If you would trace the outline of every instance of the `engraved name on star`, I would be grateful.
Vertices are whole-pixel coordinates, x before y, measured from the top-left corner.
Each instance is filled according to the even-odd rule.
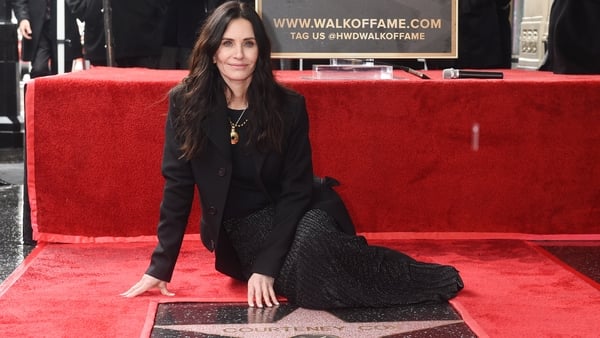
[[[297,335],[313,335],[329,337],[338,337],[351,338],[355,337],[366,338],[378,338],[384,336],[421,330],[464,322],[460,320],[401,321],[393,322],[346,322],[325,311],[311,310],[302,308],[298,308],[290,314],[277,322],[271,323],[225,324],[197,324],[175,325],[156,325],[155,328],[165,329],[184,332],[192,332],[225,337],[262,338],[277,337],[293,337]]]

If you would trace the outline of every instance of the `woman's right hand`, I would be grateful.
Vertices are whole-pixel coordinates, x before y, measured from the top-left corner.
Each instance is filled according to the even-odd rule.
[[[175,294],[167,290],[167,282],[158,279],[149,275],[144,274],[140,280],[128,290],[120,295],[124,297],[129,298],[135,297],[145,292],[155,288],[159,289],[161,294],[167,296],[174,296]]]
[[[23,38],[30,40],[32,39],[32,31],[29,20],[25,19],[20,21],[19,28],[18,28]]]

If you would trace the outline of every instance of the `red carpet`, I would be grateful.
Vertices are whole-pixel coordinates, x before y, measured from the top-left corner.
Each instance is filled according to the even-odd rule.
[[[158,302],[194,300],[209,301],[245,301],[245,285],[234,282],[214,272],[212,255],[202,248],[198,240],[187,239],[170,288],[178,295],[173,299],[154,294],[132,299],[124,299],[117,295],[137,280],[146,267],[153,243],[41,244],[21,267],[0,286],[0,337],[138,337],[149,332],[152,322],[145,322]],[[542,253],[526,241],[506,239],[491,240],[479,239],[425,239],[419,240],[397,239],[389,240],[377,239],[370,242],[399,249],[419,259],[455,265],[462,273],[467,288],[452,302],[469,325],[479,336],[502,337],[593,337],[597,332],[597,326],[600,321],[600,294],[598,285],[582,279],[576,274]]]

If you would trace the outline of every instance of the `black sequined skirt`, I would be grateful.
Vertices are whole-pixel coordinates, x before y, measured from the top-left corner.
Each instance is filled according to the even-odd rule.
[[[364,237],[348,235],[337,230],[333,219],[325,211],[314,209],[307,212],[298,224],[295,238],[281,270],[275,281],[275,291],[296,305],[307,308],[324,309],[347,307],[379,307],[436,302],[442,302],[454,297],[464,286],[457,270],[452,266],[420,262],[400,252],[384,247],[369,245]],[[270,207],[259,211],[245,218],[225,221],[224,227],[241,261],[245,275],[249,275],[256,253],[272,228],[274,209]]]

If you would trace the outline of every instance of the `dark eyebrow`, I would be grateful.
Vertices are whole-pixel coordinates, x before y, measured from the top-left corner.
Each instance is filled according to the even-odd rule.
[[[244,38],[243,41],[256,40],[256,38],[254,37],[246,37],[248,38]],[[223,37],[222,40],[233,40],[235,39],[231,38]]]

